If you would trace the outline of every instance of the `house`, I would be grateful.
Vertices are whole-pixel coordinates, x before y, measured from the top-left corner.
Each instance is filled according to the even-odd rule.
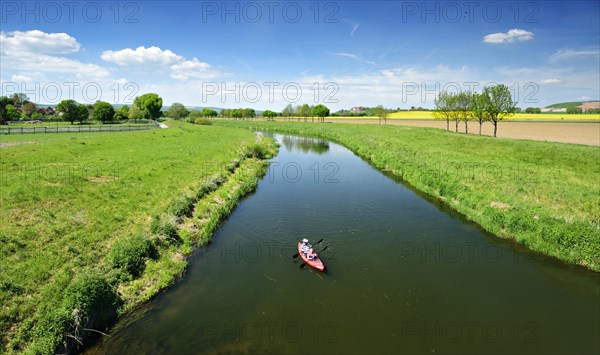
[[[55,110],[51,107],[46,107],[48,108],[42,108],[38,109],[38,112],[42,114],[44,116],[52,115],[55,114]]]
[[[565,108],[542,108],[541,111],[543,113],[566,113],[567,111],[567,109]]]
[[[351,109],[351,113],[352,112],[356,113],[366,111],[366,107],[360,106],[356,107],[352,107]]]

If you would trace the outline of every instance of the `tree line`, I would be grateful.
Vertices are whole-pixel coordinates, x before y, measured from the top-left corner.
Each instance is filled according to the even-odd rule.
[[[116,109],[110,103],[103,101],[97,101],[94,105],[79,103],[72,99],[63,100],[57,104],[55,109],[50,107],[38,109],[36,104],[30,101],[25,94],[19,93],[10,97],[4,96],[0,97],[0,124],[6,124],[10,121],[26,120],[29,119],[36,120],[45,119],[51,121],[67,121],[72,124],[75,122],[83,123],[91,119],[97,121],[104,123],[116,122],[126,120],[156,120],[162,116],[162,98],[154,93],[149,93],[136,97],[131,107],[127,106],[122,106]]]
[[[509,88],[502,84],[486,88],[480,93],[465,91],[461,91],[456,93],[446,92],[440,92],[435,101],[434,117],[438,119],[445,119],[447,123],[447,131],[449,131],[450,120],[455,122],[455,131],[458,132],[458,128],[459,122],[464,122],[465,126],[465,133],[468,133],[468,121],[472,120],[478,122],[479,126],[479,134],[481,135],[482,124],[487,121],[491,122],[494,126],[493,135],[496,138],[498,122],[515,113],[517,103],[513,100]]]

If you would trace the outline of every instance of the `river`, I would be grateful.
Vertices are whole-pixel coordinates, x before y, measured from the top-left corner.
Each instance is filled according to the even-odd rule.
[[[212,243],[190,257],[188,269],[183,279],[140,309],[124,317],[111,332],[87,352],[91,354],[145,353],[150,354],[222,353],[370,354],[375,353],[483,353],[487,354],[510,353],[600,353],[600,275],[526,250],[514,242],[494,237],[456,213],[377,170],[342,146],[324,140],[275,134],[282,147],[255,192],[244,199],[214,234]],[[316,248],[327,268],[323,273],[301,266],[300,259],[292,259],[298,241],[304,236],[314,243],[323,238]]]

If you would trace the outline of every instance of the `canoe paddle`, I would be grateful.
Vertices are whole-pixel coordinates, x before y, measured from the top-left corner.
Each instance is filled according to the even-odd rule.
[[[295,259],[299,256],[299,253],[297,253],[293,255],[292,258]],[[324,240],[322,239],[320,240],[314,244],[312,245],[314,246],[318,244]]]

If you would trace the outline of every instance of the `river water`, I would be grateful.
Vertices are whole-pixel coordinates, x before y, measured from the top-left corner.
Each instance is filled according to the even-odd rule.
[[[94,347],[88,350],[89,354],[275,353],[315,354],[430,353],[528,353],[600,353],[600,276],[596,273],[565,265],[552,259],[526,250],[512,242],[494,237],[447,208],[383,174],[342,146],[318,139],[272,134],[282,146],[255,193],[244,199],[215,233],[212,243],[192,255],[185,278],[140,309],[125,317]],[[292,259],[298,241],[304,237],[314,243],[323,238],[316,248],[327,268],[323,273],[301,266],[299,259]]]

